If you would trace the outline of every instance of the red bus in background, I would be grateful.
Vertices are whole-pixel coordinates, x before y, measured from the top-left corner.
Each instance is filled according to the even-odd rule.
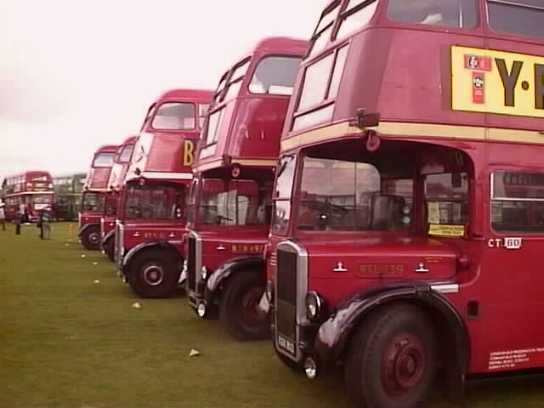
[[[186,198],[192,178],[192,167],[203,120],[213,96],[213,92],[204,90],[177,89],[165,93],[150,107],[133,154],[121,196],[121,206],[115,232],[115,255],[121,275],[138,295],[146,297],[162,297],[170,295],[178,286],[182,278],[181,273],[183,261],[183,242],[186,231]]]
[[[115,156],[119,148],[117,145],[106,145],[101,147],[95,152],[91,166],[86,179],[82,198],[81,209],[79,215],[79,235],[82,245],[89,250],[98,250],[100,245],[100,219],[105,214],[111,214],[115,213],[116,203],[108,187]]]
[[[19,214],[23,214],[22,222],[37,222],[40,212],[45,211],[52,212],[55,197],[52,178],[49,172],[43,171],[28,171],[23,173],[6,177],[2,184],[2,194],[5,204],[6,220],[11,221],[17,218]]]
[[[266,276],[262,254],[269,230],[274,172],[278,156],[281,131],[300,62],[307,49],[307,41],[284,38],[269,38],[259,42],[254,49],[235,64],[222,76],[215,95],[214,104],[208,116],[194,169],[195,177],[191,192],[188,226],[190,230],[186,244],[187,290],[190,304],[202,318],[216,315],[219,310],[221,320],[233,336],[240,339],[263,338],[269,334],[268,316],[259,314],[256,306],[265,288]]]
[[[117,151],[108,184],[108,189],[113,199],[116,203],[115,212],[108,214],[104,214],[100,221],[101,243],[102,250],[111,261],[114,262],[115,232],[115,224],[117,217],[118,206],[121,192],[131,159],[138,136],[131,136],[124,141]]]
[[[438,378],[442,379],[452,397],[462,397],[465,381],[475,375],[512,374],[544,367],[544,276],[541,259],[544,243],[544,8],[540,0],[352,0],[332,1],[323,12],[312,39],[312,47],[302,65],[285,123],[274,195],[275,212],[267,254],[269,280],[263,304],[272,306],[274,345],[279,357],[289,366],[302,367],[311,379],[328,367],[344,364],[346,390],[358,407],[419,407]]]

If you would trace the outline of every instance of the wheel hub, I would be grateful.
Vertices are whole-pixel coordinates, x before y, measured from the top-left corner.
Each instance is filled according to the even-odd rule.
[[[100,235],[97,233],[93,233],[89,234],[89,242],[94,245],[98,244],[100,240]]]
[[[246,291],[241,301],[241,306],[242,308],[241,313],[243,321],[248,325],[253,326],[257,324],[262,321],[263,317],[259,312],[257,306],[259,302],[262,295],[262,288],[258,287],[254,287],[247,291]]]
[[[382,378],[385,389],[390,395],[398,395],[403,393],[418,385],[422,379],[426,368],[425,354],[423,345],[419,338],[409,333],[405,333],[394,337],[385,350],[382,373]]]
[[[149,265],[144,269],[143,273],[143,277],[146,284],[150,286],[158,286],[163,282],[164,278],[164,272],[162,268],[158,265]]]

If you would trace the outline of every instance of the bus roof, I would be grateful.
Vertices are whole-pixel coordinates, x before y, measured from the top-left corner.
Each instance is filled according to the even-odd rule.
[[[301,68],[283,132],[282,150],[329,140],[362,132],[352,124],[360,111],[380,114],[380,123],[376,130],[382,135],[423,137],[544,144],[544,57],[544,38],[496,31],[486,0],[465,1],[462,16],[459,20],[430,23],[423,21],[406,21],[406,14],[393,15],[389,7],[406,7],[409,12],[413,4],[402,0],[349,2],[345,0],[329,1],[312,37],[314,49],[309,52]],[[436,7],[450,7],[449,3],[438,0],[428,0]],[[528,6],[526,12],[543,13],[541,8]],[[358,7],[370,7],[360,14]]]
[[[131,144],[135,144],[138,138],[138,135],[134,135],[126,138],[123,142],[121,146],[125,146]]]
[[[298,66],[308,47],[308,41],[284,37],[270,37],[261,40],[247,53],[226,71],[219,81],[213,105],[207,118],[208,127],[204,129],[204,135],[195,165],[196,172],[222,168],[229,165],[242,165],[246,167],[272,169],[275,165],[279,150],[279,140]],[[271,61],[272,57],[278,57],[277,62]],[[270,66],[264,61],[270,57]],[[285,64],[281,68],[276,64]],[[257,86],[252,90],[251,85]],[[279,90],[273,91],[274,87]]]
[[[117,151],[111,171],[107,189],[114,191],[120,190],[124,182],[132,156],[134,148],[139,136],[131,136],[124,140],[124,141]]]
[[[143,123],[141,133],[136,141],[135,150],[125,178],[126,181],[143,178],[150,179],[173,180],[181,180],[186,181],[192,179],[192,168],[193,158],[197,143],[200,137],[201,117],[206,111],[197,106],[193,111],[189,109],[176,111],[169,106],[164,105],[164,111],[158,106],[166,102],[194,103],[200,105],[209,105],[213,96],[213,92],[209,90],[187,89],[172,89],[162,94],[151,106]],[[162,127],[157,125],[157,119],[162,117],[167,119]]]
[[[11,181],[11,180],[20,179],[24,181],[30,180],[34,178],[41,177],[46,177],[48,181],[49,180],[53,180],[51,175],[48,171],[42,170],[30,170],[28,171],[22,172],[9,175],[5,177],[4,178],[4,182]]]
[[[113,153],[117,152],[117,151],[120,146],[118,145],[102,145],[104,146],[100,146],[95,152],[95,154],[104,153],[109,153],[113,152]]]
[[[5,177],[6,179],[9,178],[22,177],[20,176],[27,177],[41,176],[45,175],[50,176],[50,172],[45,170],[28,170],[23,172],[15,173]]]
[[[213,91],[209,90],[189,89],[173,89],[167,91],[163,93],[156,99],[155,103],[160,103],[166,101],[180,101],[193,102],[198,103],[205,104],[209,103],[213,95]]]

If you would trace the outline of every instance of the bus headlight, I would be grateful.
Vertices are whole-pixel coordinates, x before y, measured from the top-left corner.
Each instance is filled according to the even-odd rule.
[[[312,291],[307,293],[305,300],[306,312],[307,318],[311,321],[315,321],[319,319],[321,315],[323,308],[324,300],[314,291]]]
[[[208,271],[206,267],[204,266],[202,266],[201,271],[201,279],[205,281],[208,277]]]

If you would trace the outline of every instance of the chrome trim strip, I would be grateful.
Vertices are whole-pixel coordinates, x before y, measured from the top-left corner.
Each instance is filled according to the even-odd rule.
[[[434,284],[436,285],[431,285],[431,289],[435,291],[444,294],[460,293],[460,288],[459,284]]]
[[[189,230],[188,235],[195,239],[195,263],[194,261],[195,269],[195,286],[194,290],[196,290],[201,279],[201,276],[200,272],[202,268],[202,239],[200,235],[193,230]],[[186,255],[189,256],[189,254]]]
[[[23,196],[26,195],[52,195],[56,193],[53,191],[42,191],[44,192],[36,191],[22,191],[24,192],[20,192],[11,194],[6,194],[6,198]]]
[[[297,255],[297,266],[296,275],[297,279],[296,320],[295,358],[297,362],[302,362],[303,356],[299,348],[300,332],[300,325],[309,323],[306,315],[305,306],[305,296],[308,290],[308,252],[302,247],[293,241],[288,240],[280,242],[277,246],[276,252],[281,248],[289,252],[295,252]],[[274,305],[275,309],[274,320],[277,315],[278,306],[277,302],[278,298],[278,287],[277,278],[278,274],[276,272],[276,278],[274,283],[275,287]],[[277,342],[278,334],[277,326],[277,321],[274,321],[275,332],[274,335],[274,342]],[[292,359],[294,357],[277,346],[277,350],[286,356]],[[280,267],[278,263],[276,268]],[[276,259],[278,258],[276,253]]]
[[[188,180],[193,180],[193,173],[187,173],[165,172],[143,172],[139,177],[150,179],[159,179]]]

